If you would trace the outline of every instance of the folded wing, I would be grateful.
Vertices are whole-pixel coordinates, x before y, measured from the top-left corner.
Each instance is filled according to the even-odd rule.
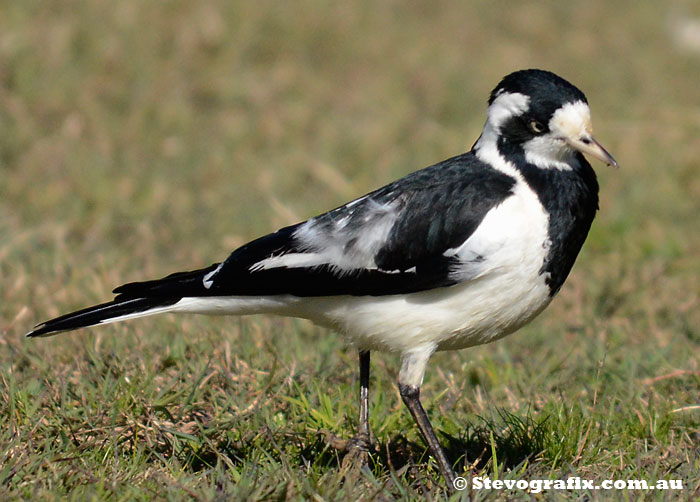
[[[464,249],[459,256],[450,251],[461,246],[481,223],[486,213],[510,195],[516,180],[483,164],[471,154],[464,154],[412,174],[350,203],[302,223],[282,229],[253,241],[234,251],[223,263],[198,271],[175,274],[162,280],[128,284],[115,290],[122,298],[158,295],[199,296],[293,295],[302,297],[336,295],[388,295],[414,292],[453,285],[479,273],[482,258],[476,252],[471,257],[472,263],[464,263]]]

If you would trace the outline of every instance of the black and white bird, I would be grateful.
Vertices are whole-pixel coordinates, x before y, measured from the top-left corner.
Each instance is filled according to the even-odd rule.
[[[514,332],[542,312],[562,286],[584,242],[598,207],[598,185],[595,173],[582,153],[615,167],[615,159],[593,138],[588,100],[578,88],[553,73],[540,70],[520,70],[505,77],[491,93],[483,132],[470,151],[413,173],[328,212],[256,239],[232,252],[226,260],[203,269],[177,273],[158,280],[125,284],[115,289],[115,299],[41,323],[27,336],[45,336],[68,330],[168,312],[233,315],[266,313],[305,318],[339,332],[360,352],[360,401],[359,448],[366,448],[369,435],[368,417],[369,353],[375,350],[400,354],[399,390],[450,487],[456,477],[419,400],[419,392],[429,358],[437,351],[456,350],[493,341]]]

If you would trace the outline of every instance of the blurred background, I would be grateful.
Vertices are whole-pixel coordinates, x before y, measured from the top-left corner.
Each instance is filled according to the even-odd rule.
[[[189,317],[152,319],[44,340],[26,340],[21,337],[37,321],[109,298],[111,289],[122,283],[204,266],[223,259],[234,247],[276,228],[311,217],[408,173],[469,149],[482,130],[488,93],[506,73],[532,67],[551,70],[574,83],[589,96],[596,136],[622,166],[616,171],[594,162],[601,184],[600,213],[571,277],[550,309],[523,333],[489,346],[435,358],[449,381],[458,381],[465,414],[479,414],[477,394],[481,384],[491,391],[491,402],[515,412],[552,398],[553,388],[570,379],[576,400],[601,389],[586,385],[601,370],[616,391],[606,406],[622,398],[631,409],[655,399],[671,425],[697,431],[699,374],[700,308],[700,5],[697,1],[655,2],[360,1],[356,2],[128,1],[79,0],[60,2],[1,2],[0,7],[0,357],[4,400],[24,391],[37,414],[51,409],[44,397],[53,373],[69,380],[91,359],[111,350],[123,357],[124,372],[138,372],[140,358],[170,354],[173,345],[192,343],[190,357],[206,360],[226,338],[240,344],[289,342],[289,353],[278,356],[312,375],[338,367],[352,395],[355,359],[336,337],[297,321],[258,319],[242,322]],[[4,438],[8,449],[23,435],[20,416],[6,415],[16,435]],[[428,376],[426,395],[443,392],[443,380]],[[391,390],[395,361],[389,357],[382,385]],[[308,349],[319,343],[328,349],[319,363]],[[251,366],[266,367],[264,351]],[[670,456],[683,460],[682,448]]]
[[[36,315],[71,299],[56,297],[83,267],[115,269],[104,288],[92,281],[95,297],[102,296],[112,283],[219,260],[234,246],[271,229],[306,218],[404,174],[469,149],[483,126],[486,96],[502,76],[518,68],[547,68],[569,79],[588,94],[597,135],[623,166],[617,173],[596,165],[602,179],[601,208],[593,245],[621,249],[634,233],[636,253],[663,253],[689,265],[695,233],[688,228],[697,217],[700,114],[700,19],[697,4],[605,3],[415,2],[295,3],[261,2],[85,2],[13,2],[3,5],[0,20],[0,169],[3,294],[24,302]],[[31,276],[30,287],[12,288],[12,278]],[[15,316],[3,301],[2,319]],[[32,264],[38,252],[50,254]]]

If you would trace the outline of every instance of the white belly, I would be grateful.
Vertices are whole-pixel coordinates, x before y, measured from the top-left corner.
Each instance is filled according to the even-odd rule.
[[[548,218],[536,196],[530,190],[516,189],[515,194],[488,213],[479,227],[464,244],[450,253],[473,260],[476,255],[483,258],[476,263],[472,262],[463,268],[471,277],[458,285],[410,294],[378,297],[354,297],[350,296],[307,299],[299,304],[302,316],[337,329],[359,348],[404,352],[412,347],[428,343],[435,343],[439,350],[458,349],[489,342],[514,332],[541,312],[551,302],[550,290],[541,271],[549,245],[547,240]]]
[[[528,322],[543,310],[550,302],[549,289],[542,278],[536,283],[506,274],[497,278],[491,277],[447,288],[411,294],[380,297],[353,297],[317,298],[305,305],[313,310],[299,314],[321,324],[337,329],[354,345],[358,348],[402,353],[414,347],[426,344],[437,344],[437,350],[454,350],[490,342],[513,332]]]

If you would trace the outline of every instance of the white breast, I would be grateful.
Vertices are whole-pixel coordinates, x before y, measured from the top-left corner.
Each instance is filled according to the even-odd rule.
[[[546,276],[540,273],[548,248],[547,232],[548,218],[536,196],[523,182],[519,180],[513,195],[488,213],[479,227],[456,252],[473,257],[477,254],[483,256],[478,277],[454,286],[416,293],[378,297],[357,297],[349,296],[305,299],[296,304],[294,314],[337,329],[359,348],[402,352],[422,344],[436,344],[439,350],[458,349],[489,342],[511,333],[529,321],[546,307],[550,300],[549,289],[545,282]]]

